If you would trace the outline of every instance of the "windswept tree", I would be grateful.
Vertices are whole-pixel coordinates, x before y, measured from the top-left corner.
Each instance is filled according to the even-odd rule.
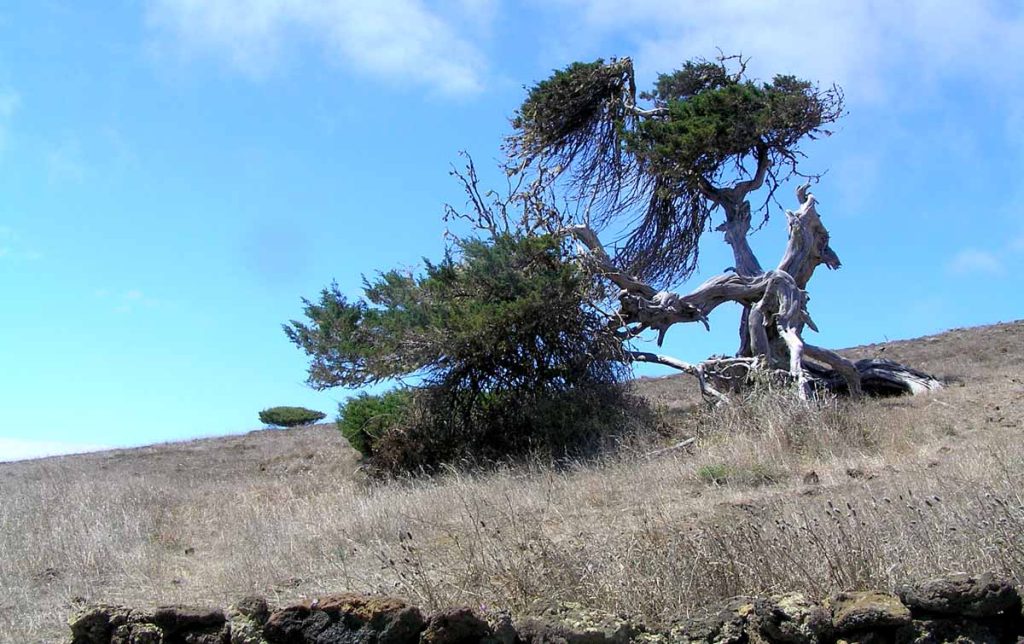
[[[763,84],[749,79],[741,58],[689,61],[679,70],[659,77],[652,92],[637,94],[630,59],[573,64],[534,86],[518,111],[507,147],[511,192],[505,200],[481,191],[471,162],[466,175],[455,173],[466,188],[470,210],[464,216],[449,207],[448,216],[467,219],[478,235],[455,239],[441,263],[428,262],[420,274],[389,270],[365,284],[363,298],[351,301],[333,285],[316,302],[304,300],[306,320],[284,326],[289,338],[310,356],[309,382],[316,387],[359,387],[387,380],[413,380],[417,387],[387,400],[362,399],[342,417],[346,434],[358,448],[388,471],[428,468],[467,457],[501,458],[539,447],[564,453],[636,421],[642,410],[620,387],[626,362],[654,361],[695,375],[705,396],[722,401],[758,373],[793,381],[803,397],[822,389],[850,392],[915,392],[940,386],[933,377],[888,361],[866,360],[853,363],[831,351],[803,342],[804,327],[816,329],[807,311],[806,287],[817,266],[840,267],[807,182],[797,190],[799,208],[786,212],[789,240],[776,268],[765,270],[747,243],[755,212],[766,222],[778,187],[793,176],[809,179],[799,168],[801,142],[823,134],[842,114],[842,93],[785,75]],[[651,328],[661,344],[667,329],[680,322],[707,322],[710,312],[727,301],[742,307],[739,355],[691,365],[668,356],[634,349],[636,338]],[[696,271],[701,238],[715,225],[735,255],[734,267],[683,295],[668,289]],[[626,235],[610,253],[598,235],[607,228]],[[601,305],[618,300],[615,312]],[[594,286],[609,281],[616,290]]]
[[[806,285],[820,263],[834,270],[840,266],[806,181],[797,191],[799,209],[786,212],[790,240],[777,267],[766,271],[747,242],[756,213],[766,222],[778,187],[789,178],[818,179],[800,171],[801,142],[826,134],[843,112],[843,95],[837,86],[823,88],[791,76],[777,76],[768,83],[748,79],[743,58],[723,56],[713,61],[695,60],[670,73],[660,75],[651,91],[637,94],[631,59],[575,63],[534,86],[512,121],[516,132],[507,141],[510,174],[531,174],[547,188],[565,190],[564,197],[576,204],[582,220],[561,229],[587,247],[589,264],[618,287],[619,309],[612,323],[626,342],[650,328],[657,331],[659,347],[667,329],[678,322],[708,322],[709,312],[726,301],[742,306],[738,357],[689,365],[664,355],[633,351],[632,359],[658,362],[695,374],[707,394],[722,397],[721,388],[734,388],[756,367],[789,374],[806,396],[817,386],[851,391],[916,391],[938,386],[938,382],[922,373],[883,361],[850,362],[828,350],[803,342],[803,327],[816,329],[807,311]],[[684,296],[666,289],[693,275],[697,267],[701,237],[714,226],[733,250],[734,266]],[[611,253],[600,241],[599,233],[608,228],[626,233]]]
[[[514,205],[479,194],[471,164],[467,176],[459,175],[471,196],[472,212],[466,215],[479,235],[453,239],[442,262],[427,261],[419,273],[391,270],[365,281],[362,298],[350,299],[334,285],[322,291],[318,301],[304,300],[306,320],[284,325],[287,336],[311,357],[308,382],[318,390],[336,386],[356,388],[388,381],[409,383],[414,386],[386,396],[358,398],[343,406],[338,428],[381,471],[400,472],[434,469],[444,463],[496,460],[537,452],[557,458],[589,452],[641,421],[645,407],[621,386],[628,371],[622,345],[593,301],[600,298],[593,278],[569,255],[563,237],[539,232],[529,223],[546,219],[531,213],[543,203],[517,194]],[[522,209],[523,219],[510,217],[510,207]],[[449,208],[449,216],[463,216]]]

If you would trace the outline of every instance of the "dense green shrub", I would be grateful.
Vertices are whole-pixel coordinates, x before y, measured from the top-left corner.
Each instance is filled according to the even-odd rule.
[[[375,441],[388,429],[396,427],[403,423],[409,414],[413,398],[412,393],[406,389],[399,389],[380,395],[361,394],[339,405],[338,428],[353,448],[368,458],[372,454]]]
[[[645,400],[630,393],[623,384],[591,384],[560,392],[539,390],[480,394],[474,399],[460,400],[460,393],[441,387],[418,389],[405,415],[383,430],[374,442],[369,463],[379,472],[394,474],[413,472],[431,472],[446,464],[475,467],[535,456],[558,463],[591,456],[618,444],[620,439],[657,425],[655,415]]]
[[[280,427],[293,427],[311,424],[321,420],[326,416],[324,413],[302,407],[282,406],[265,409],[259,412],[259,420],[265,424]]]
[[[445,463],[502,460],[540,450],[557,457],[590,451],[605,434],[625,427],[623,409],[633,404],[619,385],[625,373],[621,341],[610,332],[605,315],[590,304],[595,296],[594,279],[569,258],[560,237],[500,232],[489,239],[460,239],[440,264],[427,263],[422,276],[393,270],[364,285],[364,299],[350,301],[334,286],[322,292],[319,303],[304,301],[308,324],[294,321],[285,329],[291,339],[311,356],[309,383],[319,388],[341,385],[358,387],[388,379],[417,378],[421,383],[400,406],[406,413],[380,413],[386,401],[372,397],[359,398],[343,422],[347,438],[376,465],[385,471],[432,470]]]

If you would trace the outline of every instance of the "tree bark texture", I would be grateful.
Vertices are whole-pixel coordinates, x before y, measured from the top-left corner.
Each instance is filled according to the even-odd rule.
[[[776,269],[763,271],[745,239],[750,225],[750,208],[744,197],[763,182],[761,169],[752,179],[729,190],[714,189],[715,199],[727,214],[722,228],[738,262],[734,272],[713,276],[687,295],[658,290],[616,268],[592,228],[577,225],[566,230],[588,249],[585,255],[597,272],[619,287],[619,309],[613,323],[623,340],[628,340],[651,328],[657,332],[660,347],[668,328],[678,323],[700,322],[708,327],[708,315],[724,302],[734,302],[743,306],[742,345],[748,349],[735,358],[713,358],[694,366],[664,355],[633,351],[632,360],[667,365],[695,376],[703,394],[713,401],[727,400],[728,393],[741,390],[754,370],[765,370],[785,377],[795,385],[800,396],[808,399],[818,391],[840,392],[856,396],[864,392],[873,394],[920,393],[942,387],[936,378],[890,361],[868,360],[852,362],[834,352],[805,342],[802,335],[805,327],[818,331],[808,312],[805,287],[819,264],[832,269],[840,268],[840,260],[829,244],[830,239],[816,208],[816,199],[805,184],[796,191],[801,206],[795,211],[786,211],[789,241]]]

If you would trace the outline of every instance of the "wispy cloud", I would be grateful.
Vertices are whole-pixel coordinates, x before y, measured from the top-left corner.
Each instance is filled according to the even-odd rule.
[[[983,274],[990,276],[999,276],[1019,272],[1019,264],[1024,258],[1024,232],[1018,232],[1007,231],[1001,233],[1002,243],[995,244],[984,250],[974,247],[965,248],[956,253],[947,264],[946,268],[950,273],[962,275]]]
[[[0,462],[23,460],[50,456],[81,453],[111,449],[110,446],[96,444],[51,440],[44,440],[9,438],[0,437]]]
[[[422,0],[390,0],[386,2],[366,2],[362,0],[264,0],[256,3],[245,0],[150,0],[148,21],[158,34],[158,43],[186,56],[213,56],[225,59],[232,67],[257,78],[277,70],[287,53],[310,41],[324,48],[328,54],[353,71],[387,80],[420,84],[447,95],[465,95],[482,89],[483,58],[472,42],[457,30],[458,23],[488,21],[493,14],[493,2],[482,0],[464,0],[442,3],[445,13],[427,7]]]
[[[961,275],[978,273],[992,275],[1002,274],[1005,270],[1004,264],[1000,256],[995,252],[972,248],[968,248],[960,251],[951,259],[947,267],[950,272]]]

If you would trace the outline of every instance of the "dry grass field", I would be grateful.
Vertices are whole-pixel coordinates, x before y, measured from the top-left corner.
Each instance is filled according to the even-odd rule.
[[[937,393],[911,398],[805,404],[779,396],[759,396],[738,405],[709,411],[697,402],[694,384],[682,377],[639,381],[640,391],[657,402],[675,435],[658,439],[666,445],[693,436],[689,447],[651,458],[652,445],[639,442],[600,462],[555,469],[538,462],[496,472],[377,484],[362,479],[354,453],[330,425],[0,465],[0,642],[58,642],[66,638],[65,618],[79,603],[103,601],[140,606],[173,603],[227,604],[248,594],[261,593],[276,603],[342,589],[398,594],[430,608],[457,604],[522,611],[537,597],[572,600],[656,622],[688,614],[728,596],[799,589],[815,596],[856,587],[888,588],[904,579],[951,571],[997,571],[1024,583],[1024,350],[1024,321],[851,349],[849,356],[881,355],[949,379],[950,385]]]

